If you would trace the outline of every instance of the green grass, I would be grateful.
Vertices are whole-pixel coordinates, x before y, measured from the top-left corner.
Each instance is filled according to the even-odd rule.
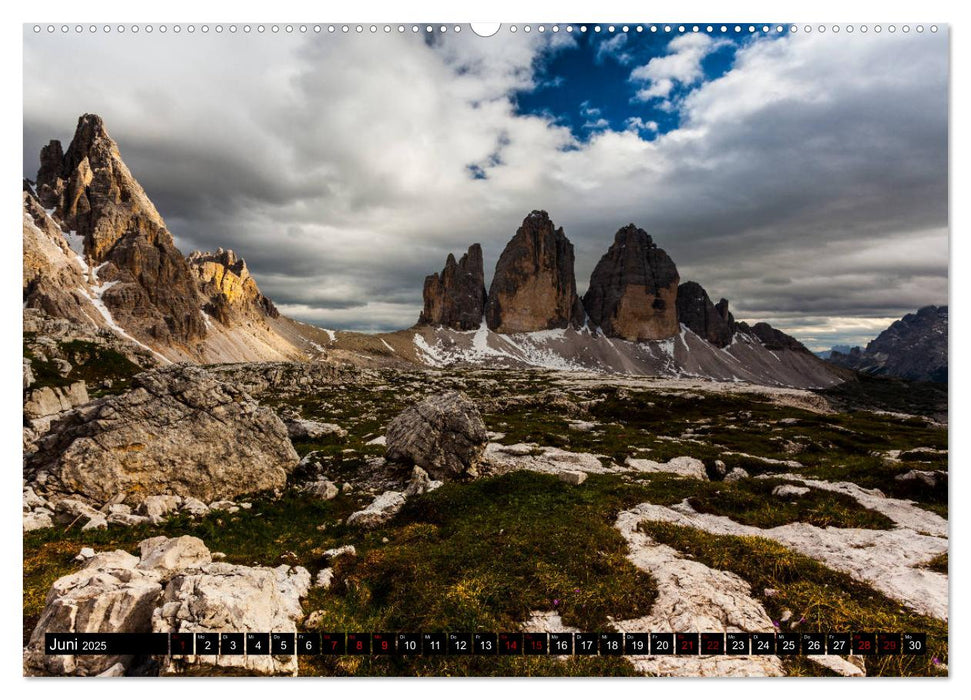
[[[409,502],[395,520],[386,527],[348,540],[358,545],[358,558],[340,558],[335,565],[335,585],[330,591],[314,593],[306,608],[319,610],[319,630],[516,631],[533,610],[558,610],[566,624],[589,630],[606,629],[608,617],[629,618],[647,614],[657,593],[653,580],[626,560],[626,543],[612,525],[618,511],[643,499],[642,489],[613,477],[592,476],[580,487],[571,487],[548,475],[520,471],[463,485],[451,484]],[[451,675],[520,673],[586,675],[629,671],[627,663],[604,659],[595,661],[505,660],[497,666],[493,660],[428,658],[419,660],[374,659],[363,663],[315,659],[320,672],[438,674]]]
[[[926,566],[929,570],[946,575],[949,573],[948,560],[948,553],[946,552],[936,556],[929,561]]]
[[[732,488],[725,488],[726,483],[703,494],[688,498],[690,505],[699,512],[727,516],[740,523],[761,528],[769,528],[796,522],[804,522],[820,527],[832,527],[878,529],[889,529],[893,527],[893,521],[881,514],[863,507],[852,497],[842,494],[813,489],[803,496],[783,498],[772,494],[774,487],[787,482],[777,479],[754,479],[731,484]]]
[[[713,482],[660,473],[631,476],[645,488],[647,500],[655,504],[672,506],[687,499],[690,505],[699,512],[725,516],[741,524],[762,528],[771,528],[795,522],[806,522],[821,527],[835,527],[881,529],[891,529],[894,523],[885,516],[862,506],[854,499],[846,495],[815,489],[798,498],[782,498],[772,495],[772,490],[780,484],[791,483],[781,479],[766,478],[743,480],[735,482]]]
[[[692,528],[657,522],[644,522],[639,527],[654,539],[710,567],[735,573],[751,584],[754,597],[760,601],[774,621],[780,621],[784,610],[791,611],[798,626],[779,622],[781,630],[832,632],[876,631],[927,632],[929,654],[918,656],[883,656],[866,658],[866,673],[872,676],[933,676],[942,674],[934,660],[947,663],[947,623],[911,612],[866,585],[767,539],[755,537],[720,536],[702,532]],[[776,593],[770,596],[765,595],[765,589],[774,589]]]

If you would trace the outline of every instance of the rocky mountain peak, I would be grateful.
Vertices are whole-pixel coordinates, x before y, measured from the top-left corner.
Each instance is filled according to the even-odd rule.
[[[866,349],[854,348],[847,354],[834,350],[828,359],[833,363],[868,374],[889,375],[911,380],[939,382],[948,382],[948,306],[931,306],[921,307],[916,313],[910,313],[896,321],[866,345]]]
[[[98,288],[97,295],[111,314],[109,324],[123,328],[134,337],[150,343],[185,347],[205,337],[206,327],[198,307],[198,294],[191,272],[157,210],[122,160],[117,144],[108,134],[101,117],[87,113],[79,118],[75,134],[66,152],[56,140],[42,149],[37,182],[37,196],[45,208],[54,210],[53,218],[64,232],[74,232],[83,242],[83,263],[99,270],[91,282]]]
[[[231,250],[219,248],[215,251],[195,251],[186,258],[203,299],[205,311],[224,325],[230,325],[244,317],[279,317],[279,313],[272,301],[261,293],[255,280],[249,272],[244,259]]]
[[[705,289],[697,282],[689,281],[679,285],[677,293],[677,312],[678,320],[696,334],[719,347],[725,347],[730,343],[735,330],[734,320],[728,309],[728,301],[722,298],[717,305],[712,303]]]
[[[424,307],[419,319],[419,324],[428,325],[440,325],[459,330],[471,330],[480,327],[486,302],[486,292],[484,284],[483,256],[481,246],[477,243],[471,246],[458,262],[452,253],[448,254],[445,265],[441,273],[436,273],[426,277],[423,291]]]
[[[105,261],[113,246],[134,225],[143,236],[171,240],[161,216],[122,160],[117,144],[108,134],[100,117],[90,114],[80,116],[75,134],[65,154],[59,141],[52,141],[41,151],[41,164],[37,180],[38,197],[46,208],[53,208],[65,227],[83,236],[86,256],[96,263]]]
[[[489,292],[485,312],[487,323],[491,329],[507,333],[537,331],[583,324],[583,310],[576,292],[573,247],[561,227],[556,229],[546,210],[533,210],[523,221],[512,240],[508,243],[499,259]]]
[[[599,327],[607,335],[633,341],[653,340],[675,336],[678,332],[678,318],[676,305],[679,277],[676,266],[666,252],[657,247],[648,233],[632,223],[616,231],[614,242],[594,269],[588,291],[582,302],[592,324]]]

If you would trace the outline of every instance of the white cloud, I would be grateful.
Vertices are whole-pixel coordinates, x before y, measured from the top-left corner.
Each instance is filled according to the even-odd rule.
[[[609,39],[603,39],[598,44],[596,52],[596,60],[601,63],[605,58],[609,57],[621,64],[626,64],[633,60],[633,56],[629,52],[625,50],[628,40],[628,33],[619,33]]]
[[[463,252],[471,242],[483,243],[487,277],[507,240],[530,209],[546,208],[575,244],[580,291],[618,228],[633,220],[674,257],[684,278],[700,281],[714,297],[729,296],[739,318],[775,318],[782,326],[805,327],[807,318],[885,318],[947,299],[947,35],[797,35],[751,42],[737,52],[733,69],[718,80],[697,84],[699,35],[678,36],[644,82],[670,81],[695,86],[679,103],[681,127],[656,135],[646,117],[632,117],[611,130],[590,113],[590,140],[582,142],[551,117],[517,115],[511,93],[537,84],[537,67],[551,50],[569,50],[573,39],[502,34],[486,41],[465,33],[427,43],[410,36],[257,36],[93,35],[48,37],[27,32],[24,38],[25,174],[33,175],[39,149],[49,138],[69,138],[79,113],[100,112],[127,162],[159,207],[182,249],[233,247],[245,257],[265,292],[287,312],[328,325],[364,328],[408,327],[418,317],[424,275],[440,269],[448,252]]]
[[[657,132],[659,127],[656,121],[650,120],[645,120],[638,116],[626,118],[625,123],[627,130]]]
[[[635,68],[629,77],[632,82],[646,84],[635,93],[638,100],[643,101],[669,97],[676,84],[693,85],[703,78],[702,61],[707,55],[730,42],[724,39],[712,39],[709,35],[692,33],[677,36],[668,43],[668,54],[652,58],[647,64]]]

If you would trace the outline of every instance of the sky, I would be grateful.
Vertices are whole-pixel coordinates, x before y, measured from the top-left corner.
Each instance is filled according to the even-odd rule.
[[[371,331],[409,327],[418,319],[424,277],[477,241],[484,247],[487,285],[501,250],[531,209],[545,209],[575,245],[577,288],[583,294],[593,268],[619,228],[633,221],[676,261],[682,281],[697,280],[715,301],[726,296],[738,320],[769,321],[818,351],[836,344],[863,344],[907,312],[948,301],[948,33],[810,33],[715,26],[625,33],[616,31],[508,31],[486,39],[464,32],[316,33],[146,33],[24,33],[24,176],[35,177],[40,147],[55,137],[67,145],[81,113],[100,113],[130,169],[152,198],[182,251],[230,247],[244,257],[264,293],[288,316],[324,327]]]

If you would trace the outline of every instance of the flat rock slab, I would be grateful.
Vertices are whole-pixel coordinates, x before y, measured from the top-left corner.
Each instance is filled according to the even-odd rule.
[[[830,527],[822,528],[805,523],[793,523],[766,529],[740,524],[724,516],[698,513],[685,501],[673,508],[645,503],[634,508],[642,520],[652,520],[690,527],[717,535],[754,536],[770,539],[839,571],[846,573],[920,613],[946,620],[948,613],[947,576],[922,567],[931,559],[947,551],[949,543],[944,538],[922,534],[909,529],[875,530]]]
[[[562,472],[580,472],[600,474],[618,471],[610,467],[605,467],[596,454],[571,452],[557,448],[526,443],[517,443],[510,446],[492,442],[486,446],[484,461],[489,462],[498,471],[502,472],[520,469],[556,475]]]

